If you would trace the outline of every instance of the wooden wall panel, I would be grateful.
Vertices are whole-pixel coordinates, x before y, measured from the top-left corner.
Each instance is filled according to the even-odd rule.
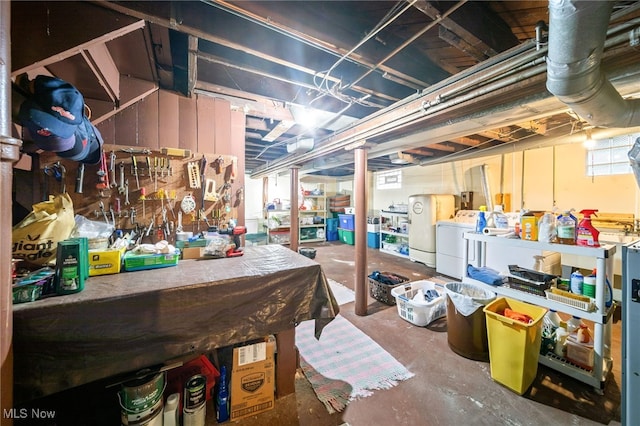
[[[179,101],[178,124],[179,128],[178,137],[178,146],[179,148],[192,150],[192,152],[197,152],[198,145],[197,140],[197,127],[196,104],[195,99],[179,97]]]
[[[215,139],[215,128],[217,127],[215,111],[215,99],[208,96],[200,96],[198,95],[196,99],[197,103],[197,128],[198,142],[197,151],[205,153],[208,152],[216,152]]]
[[[158,92],[156,91],[143,99],[137,103],[138,107],[138,145],[152,149],[159,149],[158,124],[159,119],[158,108]]]
[[[229,150],[219,152],[228,152],[237,158],[237,174],[232,189],[234,196],[240,195],[240,199],[234,198],[233,204],[237,209],[237,218],[239,224],[245,224],[245,205],[244,201],[245,193],[245,129],[245,114],[241,111],[230,111],[230,117],[229,124],[230,135],[229,139],[230,141]],[[242,191],[238,195],[238,190]]]
[[[96,127],[100,132],[105,144],[115,144],[115,124],[116,122],[115,117],[110,117],[110,118],[96,125]]]
[[[120,145],[133,146],[138,146],[137,129],[137,105],[134,105],[115,115],[115,142]]]
[[[179,114],[179,98],[177,94],[161,90],[160,89],[158,97],[158,131],[159,147],[165,147],[178,148],[179,140],[179,124],[178,120]]]
[[[215,139],[215,148],[214,152],[231,152],[231,104],[228,100],[217,98],[215,98],[214,111],[215,127],[214,131]]]

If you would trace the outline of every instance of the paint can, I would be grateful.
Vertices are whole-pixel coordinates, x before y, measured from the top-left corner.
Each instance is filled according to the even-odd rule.
[[[201,374],[193,376],[186,382],[184,389],[183,408],[183,426],[204,426],[206,417],[206,388],[207,380],[205,376]]]
[[[165,386],[165,375],[163,371],[159,373],[153,373],[144,375],[144,373],[139,374],[137,378],[126,382],[121,385],[121,389],[118,395],[122,409],[128,412],[139,413],[147,410],[156,405],[157,401],[162,399]]]
[[[142,411],[138,413],[131,413],[121,409],[121,424],[125,426],[162,426],[164,421],[163,416],[164,409],[163,408],[163,398],[160,398],[155,405],[147,410]]]

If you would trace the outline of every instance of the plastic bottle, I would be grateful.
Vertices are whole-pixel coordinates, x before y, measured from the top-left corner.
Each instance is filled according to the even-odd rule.
[[[570,334],[575,332],[583,325],[582,321],[579,317],[573,316],[567,322],[567,330]]]
[[[545,318],[556,328],[561,327],[561,324],[562,320],[557,311],[551,309],[545,314]]]
[[[163,426],[179,426],[178,406],[180,398],[180,394],[175,393],[168,396],[164,407],[163,414]]]
[[[582,294],[583,290],[583,286],[584,278],[582,274],[578,271],[576,271],[571,274],[570,280],[570,284],[571,292],[577,294]]]
[[[588,277],[584,277],[583,294],[592,298],[595,298],[596,280],[597,273],[597,269],[595,267],[592,272]],[[605,291],[605,306],[610,307],[613,303],[613,292],[611,284],[607,277],[605,277],[605,284],[606,282]],[[585,284],[588,285],[592,285],[592,289],[589,289],[589,293],[585,288]]]
[[[591,222],[591,215],[598,211],[597,209],[587,209],[579,211],[583,215],[583,219],[579,222],[576,233],[576,244],[582,246],[595,247],[599,247],[599,240],[598,242],[599,231],[594,227]]]
[[[229,418],[229,395],[227,383],[226,372],[226,366],[223,365],[220,370],[220,381],[217,395],[216,400],[216,418],[218,423],[226,422]]]
[[[556,224],[557,242],[561,244],[574,245],[576,244],[576,240],[577,218],[571,214],[571,211],[566,211],[557,217]]]
[[[556,219],[554,213],[545,213],[538,222],[538,241],[550,243],[551,242],[555,242],[556,238]]]
[[[564,327],[559,327],[556,331],[556,342],[555,351],[556,355],[563,357],[566,355],[566,339],[569,333]]]
[[[507,216],[503,212],[503,207],[501,204],[497,204],[494,208],[494,210],[491,214],[493,221],[493,227],[500,229],[508,229],[509,225]]]
[[[486,205],[485,207],[484,205],[479,207],[480,212],[479,213],[476,224],[476,229],[474,230],[478,233],[482,233],[484,229],[487,225],[486,216],[485,211],[486,213]]]

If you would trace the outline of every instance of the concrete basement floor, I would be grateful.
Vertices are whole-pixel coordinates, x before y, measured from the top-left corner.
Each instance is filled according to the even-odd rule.
[[[341,306],[341,314],[367,334],[416,376],[391,389],[376,391],[370,397],[351,402],[343,412],[330,415],[322,403],[318,401],[310,385],[299,369],[296,380],[296,393],[276,400],[275,408],[268,412],[230,423],[245,426],[338,426],[346,423],[351,426],[388,425],[577,425],[620,425],[621,377],[621,324],[619,312],[614,315],[612,342],[613,369],[608,378],[602,395],[585,384],[540,364],[533,385],[521,396],[492,380],[488,362],[470,360],[454,353],[448,346],[446,318],[439,320],[426,327],[418,327],[402,319],[394,306],[388,306],[369,297],[367,316],[355,316],[353,302]],[[39,425],[88,425],[117,424],[119,417],[117,402],[113,400],[113,393],[106,394],[103,390],[87,387],[79,391],[69,392],[33,404],[40,408],[57,407],[59,420],[50,424],[43,421],[31,423]],[[315,260],[321,264],[326,276],[352,289],[355,281],[354,266],[354,247],[336,242],[303,245],[317,249]],[[368,274],[376,270],[393,272],[415,280],[437,277],[449,280],[422,264],[380,252],[376,249],[367,249]],[[207,426],[216,424],[213,406],[207,405]],[[15,425],[31,424],[20,420]]]

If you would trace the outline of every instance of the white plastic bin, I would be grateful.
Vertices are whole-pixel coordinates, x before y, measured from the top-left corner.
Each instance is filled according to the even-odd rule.
[[[446,316],[446,310],[445,295],[443,289],[431,281],[425,280],[420,280],[403,284],[392,289],[391,294],[395,298],[399,316],[412,324],[419,326],[425,326],[438,319]],[[427,290],[435,290],[439,296],[428,302],[425,296]]]

